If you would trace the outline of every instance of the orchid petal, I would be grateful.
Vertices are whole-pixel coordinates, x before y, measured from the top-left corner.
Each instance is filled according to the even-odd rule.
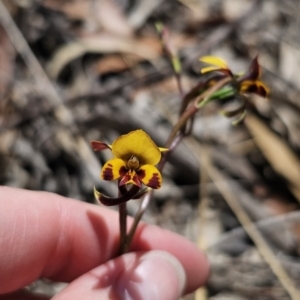
[[[103,167],[101,173],[101,178],[108,181],[117,179],[124,175],[127,171],[125,162],[123,160],[116,158],[114,159],[112,159],[106,162]]]
[[[247,79],[252,80],[256,80],[260,77],[261,73],[261,69],[259,64],[258,61],[258,54],[252,61],[249,68],[248,75]]]
[[[200,61],[220,68],[229,69],[227,63],[222,59],[218,57],[214,56],[204,56],[199,59]]]
[[[229,110],[225,109],[220,111],[220,114],[224,116],[230,118],[239,115],[245,111],[246,109],[246,105],[245,98],[243,97],[239,97],[240,103],[236,108]]]
[[[214,71],[219,71],[220,69],[219,67],[211,66],[207,66],[209,67],[205,67],[200,70],[201,74],[203,74]]]
[[[161,187],[162,181],[162,177],[159,171],[155,166],[151,165],[143,165],[137,172],[139,179],[147,186],[153,189],[158,189]]]
[[[248,93],[252,93],[257,94],[263,97],[267,97],[269,90],[262,82],[257,80],[255,81],[245,80],[247,81],[243,81],[241,85],[241,92]]]
[[[107,149],[111,149],[110,150],[112,149],[111,145],[109,145],[100,141],[92,140],[90,143],[94,151],[99,151]]]
[[[241,124],[244,120],[246,116],[247,111],[245,110],[244,110],[237,119],[235,119],[232,123],[232,125],[236,126]]]
[[[140,165],[148,164],[153,165],[157,164],[161,158],[161,153],[159,149],[150,137],[142,130],[137,130],[129,133],[125,135],[123,135],[116,139],[112,145],[112,151],[115,157],[127,162],[132,155],[136,156],[139,160]]]
[[[201,72],[202,74],[214,71],[216,72],[220,72],[226,75],[233,77],[233,74],[232,74],[231,70],[225,68],[211,67],[206,67],[202,69],[201,68]]]
[[[144,188],[139,191],[132,199],[139,199],[143,196],[152,189],[148,187],[146,188]],[[119,190],[122,195],[126,193],[127,193],[127,189],[126,185],[121,185],[123,186],[119,186]]]
[[[94,188],[94,194],[96,201],[106,206],[111,206],[118,205],[122,203],[126,202],[132,199],[137,195],[140,190],[140,188],[135,185],[133,185],[129,191],[123,195],[119,197],[114,197],[116,198],[106,196],[97,191],[95,187]]]

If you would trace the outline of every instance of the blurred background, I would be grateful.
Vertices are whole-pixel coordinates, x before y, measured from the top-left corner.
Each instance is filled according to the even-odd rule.
[[[231,121],[219,114],[222,103],[213,103],[202,109],[195,119],[193,132],[172,155],[163,172],[164,186],[157,191],[144,217],[145,221],[179,233],[192,240],[205,250],[212,264],[212,274],[207,286],[184,298],[188,300],[300,299],[300,293],[295,290],[300,281],[300,215],[299,211],[300,191],[300,75],[300,3],[296,0],[177,0],[7,0],[0,3],[0,184],[26,189],[47,191],[93,203],[93,186],[109,195],[116,195],[115,183],[100,181],[99,176],[101,165],[112,155],[107,151],[94,153],[88,143],[93,139],[111,143],[117,136],[142,127],[161,147],[165,143],[178,113],[180,96],[170,63],[163,50],[155,25],[159,20],[169,29],[169,42],[182,61],[182,81],[184,93],[188,91],[201,80],[199,56],[216,55],[226,60],[234,72],[245,71],[257,53],[262,67],[262,79],[271,90],[268,100],[253,95],[248,103],[246,120],[239,126],[232,126]],[[30,289],[53,294],[64,285],[42,280],[32,285]],[[139,206],[139,201],[129,201],[128,206],[129,214],[134,215]]]

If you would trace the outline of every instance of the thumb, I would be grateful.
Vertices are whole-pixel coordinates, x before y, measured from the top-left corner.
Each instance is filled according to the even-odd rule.
[[[125,254],[98,267],[83,275],[74,281],[66,288],[53,298],[54,300],[67,299],[71,299],[75,300],[84,299],[108,299],[117,300],[121,299],[128,300],[162,300],[175,300],[179,298],[183,292],[185,287],[186,279],[185,271],[178,260],[167,252],[154,250],[156,251],[132,253]]]

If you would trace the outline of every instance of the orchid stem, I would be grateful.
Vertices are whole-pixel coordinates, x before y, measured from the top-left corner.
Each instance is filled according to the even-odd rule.
[[[171,154],[175,149],[181,141],[184,136],[183,134],[179,134],[181,135],[177,135],[175,139],[172,142],[170,146],[168,146],[169,150],[168,152],[164,153],[164,154],[158,166],[158,168],[161,172],[163,168],[168,159]]]
[[[143,199],[140,207],[134,218],[134,220],[129,232],[127,239],[126,245],[124,251],[124,253],[128,252],[132,241],[139,223],[145,211],[146,210],[151,199],[152,198],[153,190],[152,190],[148,192]]]
[[[127,211],[126,202],[119,204],[119,215],[120,233],[120,254],[124,254],[125,252],[126,246],[127,242],[126,244],[127,237],[126,239],[127,225]]]
[[[194,104],[189,106],[182,114],[179,119],[177,123],[174,125],[171,133],[166,144],[166,147],[169,147],[179,131],[182,127],[186,125],[187,121],[198,111],[200,107],[199,106],[201,102],[206,100],[207,99],[218,90],[225,85],[229,83],[232,79],[231,77],[226,77],[215,84],[195,99]]]
[[[176,73],[174,74],[177,84],[179,92],[181,99],[185,98],[184,97],[184,92],[182,84],[181,73],[174,72]]]

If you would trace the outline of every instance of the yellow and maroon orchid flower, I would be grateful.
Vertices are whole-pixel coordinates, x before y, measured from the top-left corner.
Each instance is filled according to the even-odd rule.
[[[97,199],[106,205],[115,205],[130,200],[127,198],[133,199],[143,195],[148,189],[140,190],[143,184],[149,188],[156,189],[160,189],[162,182],[162,177],[160,172],[155,166],[161,160],[161,152],[167,151],[168,149],[157,147],[151,138],[142,130],[137,130],[121,136],[114,141],[112,145],[107,144],[99,141],[92,141],[91,144],[95,151],[100,151],[106,149],[110,149],[112,152],[114,157],[105,163],[101,172],[101,178],[108,181],[115,180],[119,180],[119,191],[121,196],[117,198],[111,198],[104,196],[97,191],[94,192]],[[123,185],[131,184],[133,185],[128,191]]]
[[[114,158],[106,162],[102,169],[101,178],[109,181],[119,179],[119,186],[130,183],[141,187],[143,184],[153,189],[158,189],[161,187],[162,179],[160,172],[155,166],[161,160],[161,152],[168,150],[163,148],[158,148],[151,138],[142,130],[137,130],[121,136],[115,140],[111,146],[101,142],[95,141],[91,142],[93,149],[97,151],[110,148],[114,156]]]
[[[216,71],[221,72],[234,78],[238,84],[240,93],[252,93],[257,94],[263,97],[267,97],[269,90],[262,81],[259,80],[260,74],[261,73],[260,68],[258,61],[258,55],[253,59],[247,72],[243,75],[233,74],[225,61],[220,58],[213,56],[205,56],[199,59],[202,62],[209,64],[210,66],[202,68],[201,71],[202,74]]]

